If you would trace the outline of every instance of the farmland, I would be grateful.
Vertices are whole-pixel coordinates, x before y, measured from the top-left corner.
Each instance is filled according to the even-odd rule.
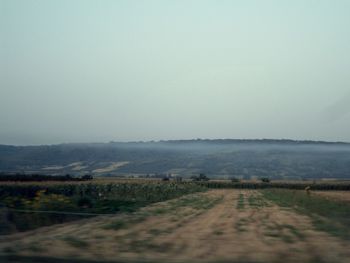
[[[303,190],[260,186],[242,188],[242,184],[219,184],[212,182],[199,183],[189,182],[180,183],[143,180],[129,180],[116,182],[108,181],[103,182],[83,183],[76,182],[72,183],[6,184],[1,185],[2,200],[11,198],[11,189],[15,189],[22,197],[34,203],[40,192],[41,198],[52,196],[70,201],[73,206],[70,211],[90,212],[101,213],[97,216],[85,217],[23,232],[0,236],[0,252],[2,261],[19,262],[57,262],[74,262],[155,262],[251,262],[347,262],[350,257],[350,214],[349,191],[319,191],[313,190],[309,193]],[[94,203],[90,206],[74,206],[76,201],[89,197]],[[107,204],[109,208],[114,201],[114,210],[102,208]]]
[[[7,219],[0,232],[7,233],[11,232],[15,229],[23,231],[55,223],[62,223],[67,221],[79,219],[83,216],[88,215],[90,216],[102,214],[109,214],[119,212],[131,212],[146,205],[178,197],[182,195],[207,190],[204,186],[189,182],[180,184],[171,182],[167,183],[163,183],[159,181],[131,180],[133,181],[124,181],[101,183],[22,183],[7,183],[0,185],[0,191],[1,203],[5,210]],[[40,213],[23,213],[28,211],[40,211]]]

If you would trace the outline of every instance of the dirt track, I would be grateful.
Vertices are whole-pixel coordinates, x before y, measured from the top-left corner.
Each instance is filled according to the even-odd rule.
[[[111,217],[103,217],[45,228],[0,239],[0,251],[12,249],[16,253],[22,255],[36,255],[62,257],[73,257],[102,260],[128,259],[133,260],[145,260],[190,262],[199,261],[266,262],[349,262],[350,254],[350,243],[315,230],[309,217],[298,214],[291,210],[281,208],[264,200],[259,192],[246,190],[214,190],[206,193],[192,195],[175,200],[157,204],[142,210],[133,215],[123,215]]]

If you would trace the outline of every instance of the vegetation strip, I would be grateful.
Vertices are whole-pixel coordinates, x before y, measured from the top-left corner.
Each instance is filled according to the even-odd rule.
[[[284,182],[240,182],[216,181],[204,181],[196,183],[200,185],[208,188],[219,189],[270,189],[274,188],[303,190],[308,187],[312,190],[339,190],[345,191],[350,190],[350,182],[339,182],[334,183],[330,182],[324,183],[308,183],[302,182],[298,183]]]
[[[52,211],[34,210],[26,210],[22,209],[6,208],[10,211],[18,212],[29,213],[41,213],[54,214],[71,215],[75,215],[90,216],[94,216],[105,215],[103,216],[110,215],[116,215],[114,214],[106,214],[88,213],[71,212],[61,211]]]
[[[206,191],[208,189],[193,182],[178,183],[172,182],[150,181],[136,181],[134,182],[98,183],[83,183],[79,184],[67,183],[52,184],[51,182],[39,184],[10,184],[0,185],[0,200],[4,207],[1,211],[4,216],[0,217],[4,220],[0,229],[0,234],[9,234],[18,231],[24,231],[63,222],[79,219],[84,216],[110,215],[119,212],[133,212],[144,206],[154,203],[176,198],[183,195]]]
[[[283,207],[287,207],[292,208],[299,212],[307,215],[312,219],[314,227],[319,230],[329,233],[335,236],[340,237],[346,240],[350,240],[350,204],[348,203],[337,200],[332,200],[305,192],[305,191],[279,189],[261,190],[264,197]]]

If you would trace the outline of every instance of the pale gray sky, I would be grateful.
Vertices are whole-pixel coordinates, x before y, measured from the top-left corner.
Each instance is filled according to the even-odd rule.
[[[41,144],[67,142],[117,141],[200,138],[279,138],[350,141],[350,1],[344,0],[284,0],[267,1],[233,0],[134,1],[40,0],[0,0],[0,144]]]

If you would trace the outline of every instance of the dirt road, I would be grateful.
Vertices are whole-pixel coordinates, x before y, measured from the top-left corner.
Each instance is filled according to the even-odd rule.
[[[346,241],[315,230],[309,217],[295,213],[293,210],[279,207],[265,200],[259,192],[251,190],[214,190],[204,193],[189,195],[178,199],[156,204],[141,210],[131,215],[118,215],[111,217],[100,217],[82,221],[48,227],[25,233],[0,238],[0,250],[4,254],[9,253],[30,256],[47,256],[69,258],[93,259],[98,261],[107,260],[121,260],[142,261],[146,260],[162,262],[216,262],[220,261],[241,262],[349,262],[350,256],[350,244]]]

